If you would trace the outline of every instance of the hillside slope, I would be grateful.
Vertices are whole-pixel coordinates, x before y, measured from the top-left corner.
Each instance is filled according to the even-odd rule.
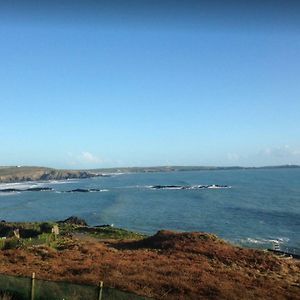
[[[210,234],[195,232],[178,233],[167,231],[160,231],[154,236],[138,240],[105,240],[83,235],[75,235],[67,240],[56,249],[43,246],[15,249],[0,250],[0,265],[1,273],[30,276],[32,272],[36,272],[37,277],[42,279],[59,280],[98,285],[99,280],[103,280],[105,286],[113,287],[157,299],[240,299],[300,299],[300,266],[299,261],[275,257],[274,255],[261,251],[236,247],[229,244]]]

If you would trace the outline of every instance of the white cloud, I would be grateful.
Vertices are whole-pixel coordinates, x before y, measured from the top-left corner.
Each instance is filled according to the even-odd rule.
[[[103,161],[98,157],[89,152],[82,152],[78,157],[79,161],[86,163],[99,163]]]
[[[84,151],[79,154],[74,154],[70,152],[67,153],[68,159],[68,165],[69,165],[73,167],[89,167],[94,164],[99,164],[104,162],[104,160],[88,151]]]
[[[300,157],[300,150],[291,148],[289,145],[285,145],[283,146],[270,148],[266,148],[262,150],[259,154],[261,155],[279,158],[295,158]]]
[[[296,164],[300,164],[300,150],[292,147],[288,145],[282,145],[284,146],[271,147],[267,147],[256,152],[239,154],[233,152],[227,153],[227,161],[229,165],[235,164],[243,166],[256,166],[275,165]]]

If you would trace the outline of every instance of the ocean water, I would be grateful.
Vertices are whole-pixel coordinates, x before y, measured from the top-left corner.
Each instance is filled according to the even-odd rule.
[[[0,185],[0,189],[9,187],[24,188],[41,186],[52,187],[55,191],[10,193],[0,193],[0,218],[9,221],[28,221],[61,220],[70,216],[75,215],[83,218],[91,225],[109,224],[148,234],[152,234],[161,229],[168,229],[182,231],[201,231],[213,233],[224,239],[240,245],[262,248],[271,247],[273,242],[278,242],[282,247],[300,248],[300,169],[286,169],[198,171],[160,173],[142,173],[117,175],[110,177],[102,177],[87,179],[40,183],[34,182],[9,185]],[[208,185],[215,184],[232,186],[229,189],[154,190],[148,187],[154,185],[201,185]],[[76,188],[95,188],[102,190],[98,192],[78,193],[63,193]]]

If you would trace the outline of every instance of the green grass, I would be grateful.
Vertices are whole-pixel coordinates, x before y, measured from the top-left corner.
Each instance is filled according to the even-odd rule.
[[[0,239],[0,250],[2,250],[5,246],[5,240],[4,239]]]
[[[44,171],[50,171],[54,169],[42,167],[29,167],[31,166],[18,167],[12,166],[14,167],[1,167],[0,170],[0,176],[5,176],[12,175],[10,176],[23,175],[31,175],[35,173],[35,172]]]
[[[97,227],[82,229],[77,230],[77,231],[86,233],[93,237],[101,239],[141,239],[145,237],[145,235],[138,233],[133,232],[118,228],[110,227],[111,226],[107,227]]]
[[[78,233],[90,236],[99,239],[114,239],[118,240],[125,239],[141,239],[146,237],[145,235],[119,228],[111,227],[112,226],[94,227],[82,226],[74,224],[47,222],[31,222],[25,223],[11,222],[13,223],[6,222],[4,223],[0,223],[0,232],[8,232],[15,228],[19,228],[21,236],[20,239],[13,237],[8,237],[5,239],[0,239],[0,249],[12,249],[44,245],[58,250],[66,247],[71,241],[70,237],[74,234]],[[59,226],[60,235],[56,236],[50,231],[54,224]],[[25,229],[35,234],[31,236],[27,234],[25,238],[21,233],[25,233]]]
[[[51,222],[27,222],[29,223],[21,222],[5,222],[0,224],[0,236],[6,239],[0,239],[0,249],[13,249],[38,245],[50,245],[55,240],[55,236],[51,232],[52,227],[57,223]],[[11,234],[15,228],[19,228],[20,237],[19,239]]]
[[[145,235],[138,233],[119,228],[109,226],[99,227],[94,227],[82,226],[71,224],[59,224],[60,232],[61,235],[65,235],[77,233],[86,234],[93,237],[101,239],[140,239],[145,237]]]

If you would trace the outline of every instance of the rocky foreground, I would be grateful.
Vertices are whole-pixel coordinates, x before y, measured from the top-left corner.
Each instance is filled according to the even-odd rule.
[[[79,283],[98,284],[99,280],[104,280],[104,285],[158,299],[300,299],[300,264],[297,260],[276,257],[272,254],[262,251],[235,247],[211,234],[195,232],[178,233],[169,231],[160,231],[153,236],[147,237],[106,225],[99,227],[90,227],[82,221],[73,218],[57,223],[24,224],[2,222],[2,235],[7,234],[7,240],[15,241],[3,246],[0,252],[0,267],[1,273],[30,276],[32,272],[36,272],[38,278],[45,279],[69,281]],[[33,235],[45,238],[46,232],[50,232],[44,243],[33,243],[33,236],[27,244],[25,236]],[[53,227],[57,231],[54,239],[49,239],[53,234]]]

